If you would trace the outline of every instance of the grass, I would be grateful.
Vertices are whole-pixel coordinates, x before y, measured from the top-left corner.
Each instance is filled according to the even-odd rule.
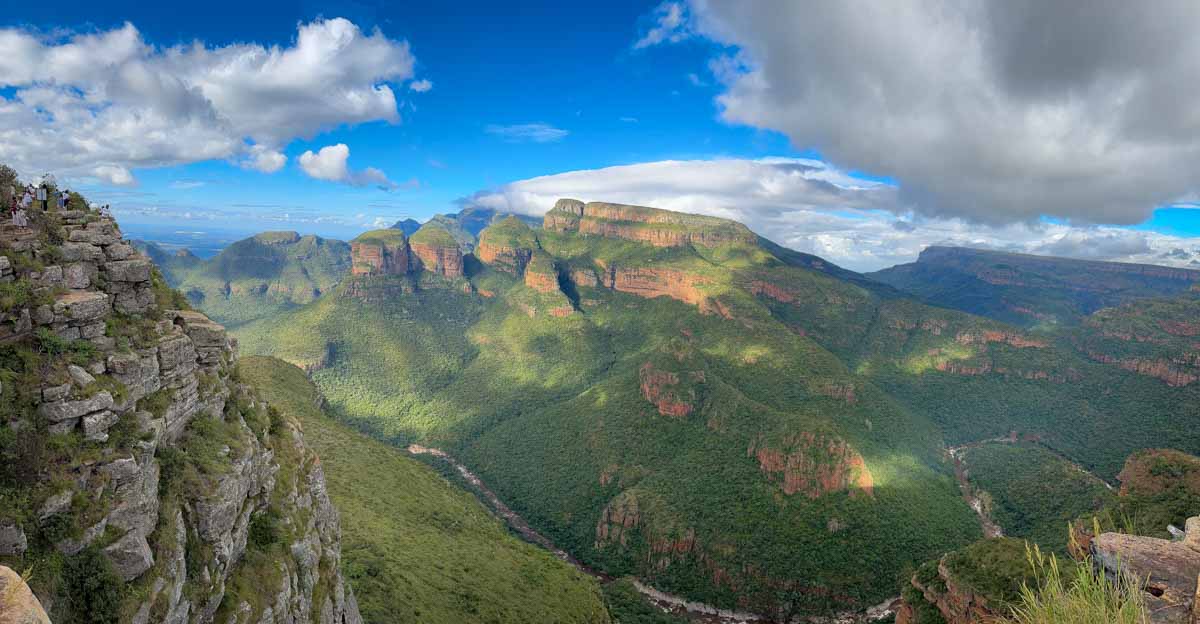
[[[608,622],[597,582],[543,551],[510,535],[472,496],[452,486],[432,469],[397,450],[329,418],[316,406],[318,393],[300,370],[273,358],[247,357],[240,366],[247,380],[259,387],[269,402],[300,420],[309,446],[320,456],[331,498],[341,513],[344,569],[355,591],[361,611],[368,622],[458,623],[463,622]]]
[[[1061,569],[1055,555],[1046,556],[1035,547],[1028,551],[1028,563],[1036,571],[1036,583],[1026,585],[1022,588],[1020,602],[1014,606],[1012,615],[1002,622],[1009,624],[1148,624],[1150,620],[1140,588],[1130,583],[1116,583],[1103,574],[1095,574],[1089,559],[1067,570]]]

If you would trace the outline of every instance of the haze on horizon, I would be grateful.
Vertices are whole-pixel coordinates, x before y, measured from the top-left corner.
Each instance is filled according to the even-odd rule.
[[[910,261],[929,244],[967,245],[1043,254],[1200,268],[1200,120],[1193,107],[1200,79],[1200,5],[1184,2],[1125,3],[957,2],[881,3],[864,12],[844,5],[670,1],[606,3],[602,9],[545,2],[514,11],[502,6],[393,7],[381,2],[263,5],[252,8],[220,2],[191,7],[50,2],[9,8],[0,32],[0,158],[30,178],[47,171],[100,202],[110,203],[126,228],[241,233],[284,228],[346,239],[363,230],[474,205],[540,215],[560,196],[640,204],[738,219],[768,238],[859,271]]]

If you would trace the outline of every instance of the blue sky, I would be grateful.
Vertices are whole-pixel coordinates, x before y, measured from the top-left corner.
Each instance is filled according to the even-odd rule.
[[[14,162],[26,175],[51,169],[95,199],[112,203],[127,230],[245,232],[285,228],[345,238],[374,225],[457,210],[462,197],[501,209],[537,214],[557,195],[640,202],[739,218],[770,238],[856,268],[870,269],[913,258],[927,243],[969,244],[1025,251],[1200,266],[1200,210],[1154,207],[1195,203],[1198,172],[1174,164],[1200,152],[1193,143],[1151,145],[1171,160],[1130,165],[1128,154],[1147,153],[1139,134],[1109,137],[1111,150],[1099,154],[1085,141],[1061,137],[1102,135],[1114,125],[1072,109],[1080,88],[1064,77],[1061,102],[1052,102],[1064,129],[1034,125],[1047,106],[1003,73],[1004,50],[979,49],[979,66],[957,68],[965,34],[991,27],[971,12],[933,24],[915,10],[874,16],[891,30],[872,29],[871,15],[839,15],[724,2],[414,3],[410,6],[384,2],[20,3],[6,9],[0,33],[18,53],[0,72],[0,131],[14,130],[17,140],[0,144],[0,161]],[[293,58],[293,79],[276,85],[263,57],[305,48],[305,30],[352,41],[315,63]],[[963,101],[995,100],[988,120],[957,119]],[[1079,50],[1049,50],[1045,56],[1069,58]],[[969,141],[991,131],[1001,140]],[[927,41],[932,49],[913,50],[912,41]],[[1169,79],[1191,76],[1185,66]]]
[[[403,92],[399,124],[376,122],[333,129],[307,140],[299,137],[283,150],[293,161],[278,174],[264,175],[219,160],[136,172],[138,187],[110,194],[138,193],[142,200],[186,207],[278,205],[285,209],[422,218],[456,209],[455,199],[515,180],[564,171],[671,158],[701,158],[717,155],[752,157],[795,154],[782,134],[718,122],[712,100],[716,91],[705,68],[711,44],[699,41],[675,47],[634,50],[630,47],[655,4],[643,2],[611,2],[589,8],[579,3],[523,2],[518,10],[495,3],[480,3],[465,11],[458,3],[421,3],[402,8],[384,3],[275,3],[244,11],[247,2],[181,3],[176,6],[105,2],[62,5],[48,11],[43,4],[23,3],[6,12],[9,22],[43,30],[103,31],[133,22],[148,44],[167,47],[199,38],[211,47],[246,41],[287,46],[296,38],[296,25],[324,17],[344,16],[366,31],[377,27],[390,38],[407,40],[417,61],[416,76],[433,81],[434,88],[424,93]],[[339,143],[349,145],[351,167],[377,166],[403,187],[391,192],[333,184],[306,177],[293,160],[301,153]],[[562,139],[544,142],[509,139],[487,132],[487,127],[542,123],[567,133]],[[688,78],[689,74],[706,77],[699,86]]]

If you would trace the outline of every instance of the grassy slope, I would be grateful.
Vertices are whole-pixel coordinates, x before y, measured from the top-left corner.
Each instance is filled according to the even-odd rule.
[[[597,582],[540,550],[515,538],[470,495],[457,489],[427,466],[328,417],[316,406],[317,390],[299,369],[273,358],[247,357],[240,362],[243,375],[260,388],[266,399],[301,420],[307,441],[321,458],[331,497],[341,514],[344,565],[354,587],[362,613],[368,622],[604,622],[608,620]]]
[[[1039,544],[1043,550],[1066,553],[1067,525],[1075,519],[1095,512],[1111,502],[1115,495],[1099,480],[1082,472],[1073,464],[1040,447],[1010,444],[989,444],[967,450],[965,457],[973,485],[987,492],[992,498],[991,516],[1009,535],[1029,539]]]

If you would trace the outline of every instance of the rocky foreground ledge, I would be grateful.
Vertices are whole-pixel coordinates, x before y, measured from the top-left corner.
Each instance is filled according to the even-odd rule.
[[[205,315],[186,309],[186,300],[165,286],[152,263],[129,245],[113,220],[86,210],[38,215],[30,229],[0,222],[0,483],[0,565],[1,595],[15,603],[0,601],[0,623],[74,620],[89,612],[105,621],[190,623],[311,622],[347,624],[361,621],[353,595],[340,573],[340,532],[338,515],[328,498],[319,460],[306,446],[297,423],[259,399],[255,389],[239,381],[235,341]],[[11,569],[29,571],[28,586]]]

